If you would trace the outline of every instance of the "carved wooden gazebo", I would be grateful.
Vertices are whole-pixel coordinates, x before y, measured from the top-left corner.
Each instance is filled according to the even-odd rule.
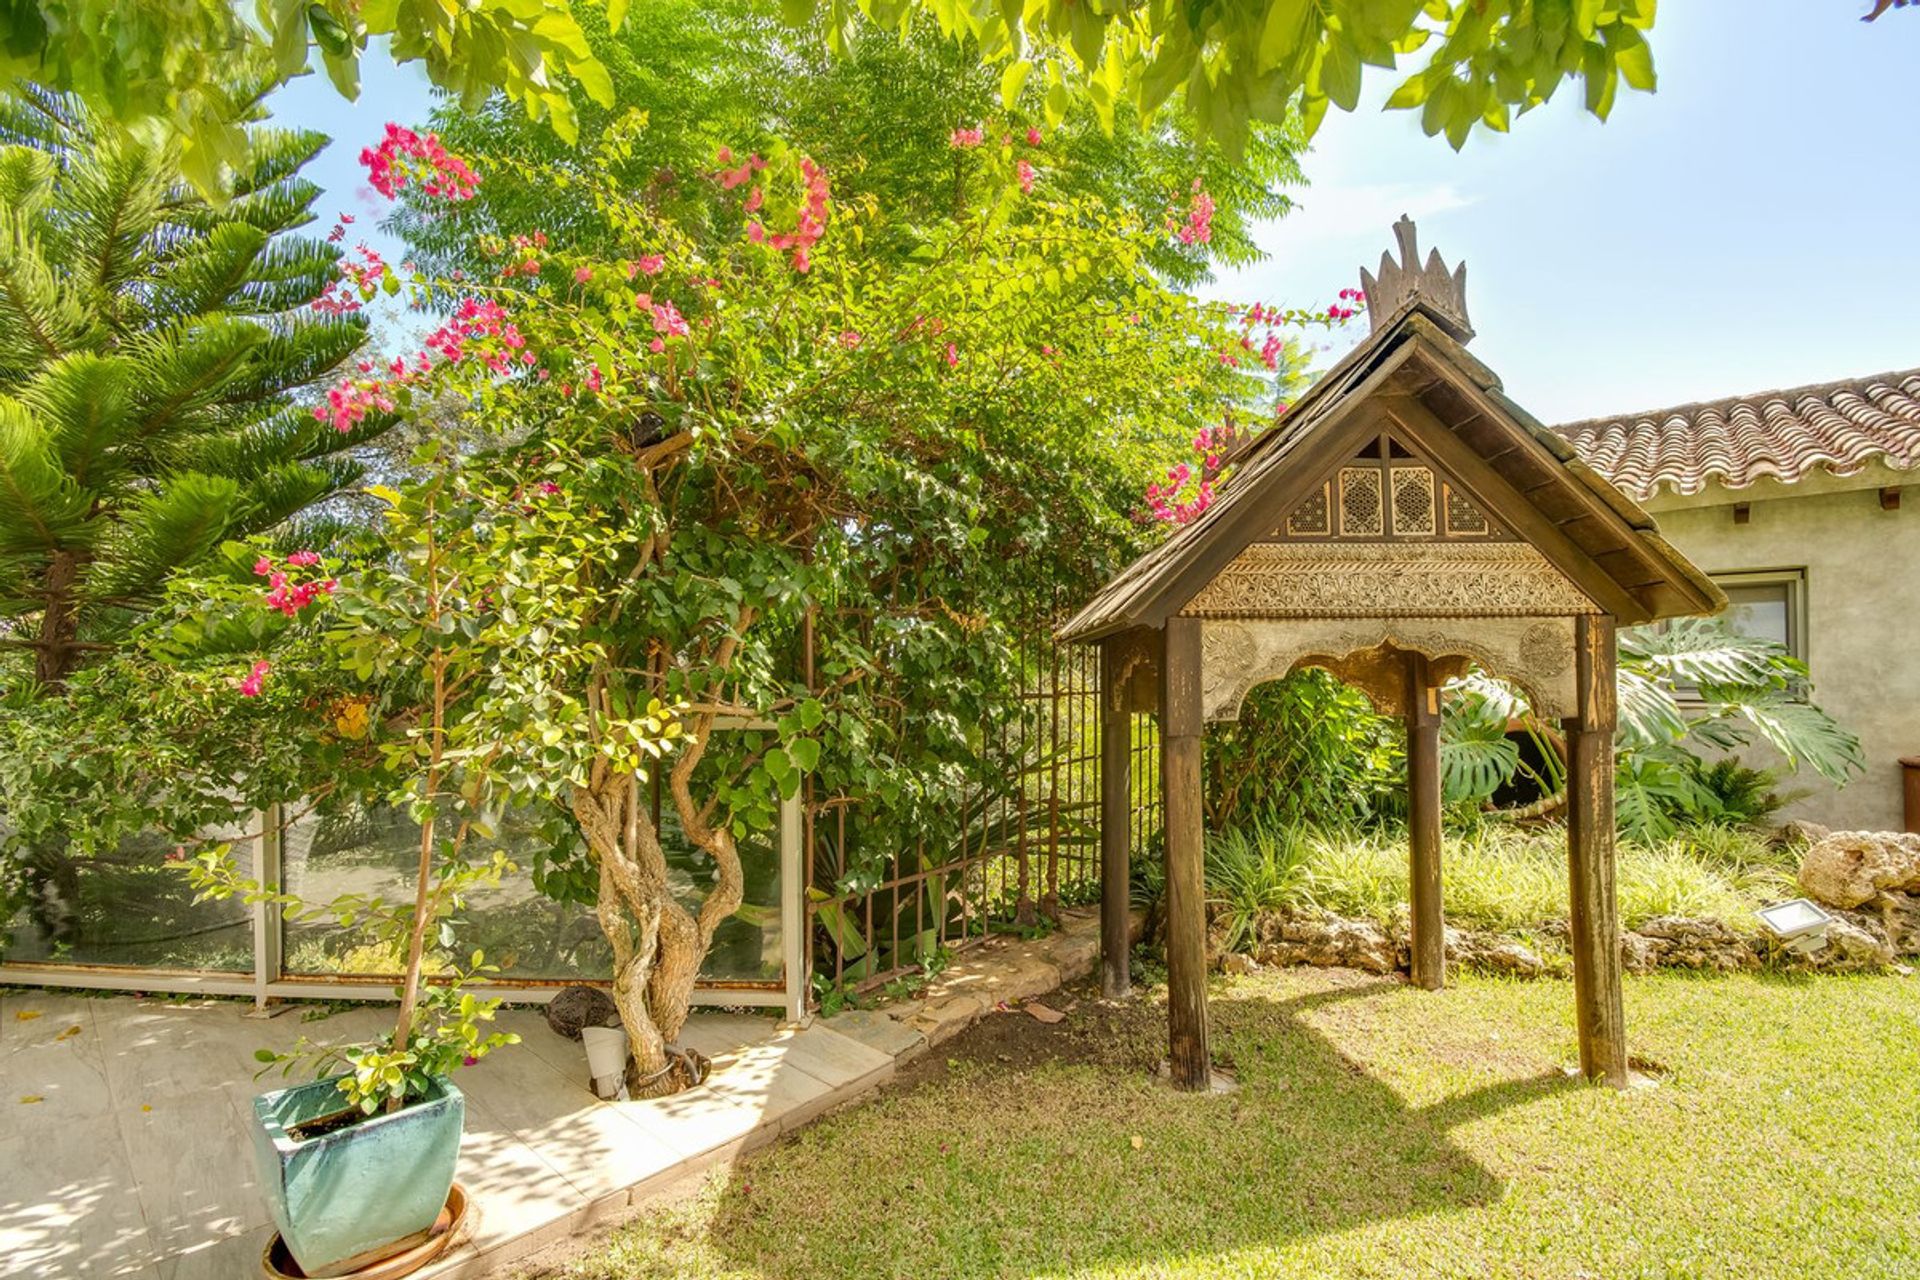
[[[1208,1087],[1201,750],[1206,721],[1235,719],[1249,689],[1305,666],[1322,666],[1365,691],[1382,712],[1404,716],[1408,733],[1413,981],[1431,990],[1443,986],[1438,687],[1474,666],[1521,686],[1539,715],[1563,719],[1568,739],[1570,923],[1580,1061],[1586,1076],[1622,1085],[1627,1079],[1614,870],[1615,626],[1715,612],[1726,603],[1716,586],[1660,538],[1653,521],[1503,393],[1497,377],[1466,352],[1465,266],[1449,274],[1436,252],[1420,264],[1411,221],[1396,224],[1402,262],[1383,257],[1378,279],[1363,271],[1373,332],[1297,401],[1278,426],[1241,447],[1216,503],[1115,578],[1060,633],[1063,640],[1100,644],[1103,655],[1102,855],[1103,983],[1108,996],[1126,995],[1131,719],[1136,712],[1158,716],[1164,801],[1171,1071],[1182,1088]]]

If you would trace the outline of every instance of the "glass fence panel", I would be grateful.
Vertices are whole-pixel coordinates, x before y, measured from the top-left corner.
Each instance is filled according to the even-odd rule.
[[[251,908],[237,900],[198,903],[183,870],[184,862],[199,850],[154,835],[131,838],[110,852],[81,856],[54,845],[21,853],[18,898],[0,943],[0,962],[122,966],[156,970],[250,974],[254,968]],[[208,839],[233,841],[234,857],[245,875],[254,874],[258,826],[237,822],[233,827],[208,832]]]
[[[606,975],[611,953],[589,906],[554,901],[539,891],[524,871],[504,876],[499,886],[475,888],[448,927],[452,947],[461,956],[480,949],[504,980],[571,979]],[[288,825],[282,847],[283,875],[288,891],[313,904],[327,903],[347,893],[394,902],[411,902],[418,862],[420,828],[401,807],[369,806],[303,817]],[[393,976],[403,967],[405,957],[329,921],[288,919],[283,928],[283,972],[293,976]],[[470,839],[466,854],[475,861],[485,861],[499,848],[524,869],[534,842],[543,838],[522,815],[504,822],[496,840]]]
[[[780,910],[782,875],[778,830],[739,837],[737,845],[743,868],[743,898],[741,906],[718,927],[701,972],[702,982],[780,986],[784,978],[782,914]],[[671,807],[661,816],[660,833],[675,897],[694,911],[718,879],[714,862],[689,841]]]
[[[510,815],[493,840],[471,840],[468,856],[480,861],[499,849],[521,868],[495,887],[475,889],[449,927],[453,950],[462,955],[479,948],[507,981],[604,979],[610,971],[611,953],[590,905],[555,901],[537,888],[528,872],[537,849],[549,847],[551,838],[524,814]],[[287,827],[283,845],[283,875],[288,891],[316,904],[349,892],[391,901],[410,900],[418,858],[419,828],[401,808],[379,806],[301,818]],[[744,905],[719,930],[701,978],[708,981],[780,984],[783,979],[780,946],[780,872],[777,837],[741,842],[746,889]],[[288,920],[284,925],[283,971],[290,976],[392,976],[405,959],[329,922]],[[661,832],[676,896],[692,909],[713,880],[712,864],[668,821]]]

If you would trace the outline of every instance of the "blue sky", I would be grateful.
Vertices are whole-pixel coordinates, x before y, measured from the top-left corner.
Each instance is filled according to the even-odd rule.
[[[1668,0],[1655,30],[1659,93],[1623,93],[1605,125],[1580,112],[1578,83],[1502,137],[1477,132],[1462,154],[1420,133],[1415,114],[1377,110],[1392,82],[1378,78],[1357,114],[1330,113],[1305,164],[1310,186],[1296,193],[1299,208],[1261,233],[1268,261],[1224,276],[1212,290],[1224,296],[1311,304],[1327,300],[1391,245],[1391,222],[1404,211],[1418,220],[1422,243],[1467,264],[1475,353],[1500,373],[1511,395],[1549,423],[1920,365],[1920,131],[1917,127],[1920,14],[1892,11],[1872,26],[1856,20],[1865,0]],[[322,209],[375,217],[355,156],[389,119],[420,120],[431,100],[423,75],[370,55],[362,100],[344,104],[320,78],[289,86],[275,103],[279,118],[321,129],[339,139],[310,172],[329,191]]]

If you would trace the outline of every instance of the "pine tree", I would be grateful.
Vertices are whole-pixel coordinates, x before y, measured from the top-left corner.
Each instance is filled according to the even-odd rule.
[[[338,249],[297,230],[313,221],[318,188],[299,173],[329,141],[321,134],[252,125],[248,162],[223,206],[210,205],[181,177],[176,152],[102,128],[72,99],[37,91],[0,104],[0,644],[31,653],[37,682],[56,686],[90,653],[110,648],[170,573],[227,539],[272,529],[358,479],[351,449],[392,426],[391,418],[370,418],[345,435],[314,419],[310,407],[319,387],[356,356],[367,336],[360,316],[319,313],[311,305],[337,273]]]

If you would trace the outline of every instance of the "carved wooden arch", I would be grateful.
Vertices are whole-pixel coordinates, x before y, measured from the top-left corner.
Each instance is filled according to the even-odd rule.
[[[1570,617],[1473,618],[1394,617],[1303,620],[1208,620],[1202,624],[1202,703],[1207,720],[1237,720],[1245,697],[1258,686],[1304,667],[1321,667],[1363,691],[1381,714],[1404,714],[1405,653],[1423,654],[1436,685],[1477,667],[1522,689],[1538,715],[1551,720],[1574,714],[1578,702],[1575,678],[1575,621]]]

